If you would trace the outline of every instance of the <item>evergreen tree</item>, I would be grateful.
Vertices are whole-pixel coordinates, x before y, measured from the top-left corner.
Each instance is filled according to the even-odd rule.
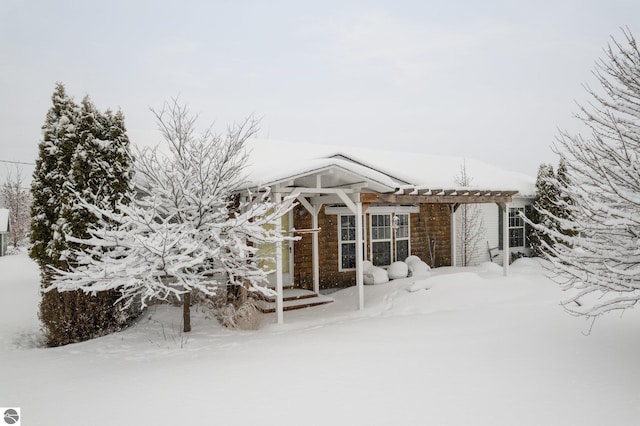
[[[30,255],[39,265],[43,274],[43,285],[48,282],[47,264],[58,267],[64,267],[59,261],[61,248],[58,227],[58,221],[63,203],[62,189],[66,180],[74,144],[76,139],[77,105],[67,95],[64,85],[58,83],[52,96],[52,106],[48,111],[44,125],[42,126],[43,138],[39,145],[39,154],[34,171],[31,188],[32,198],[31,248]]]
[[[553,166],[546,164],[541,164],[538,171],[536,182],[536,197],[533,204],[534,208],[530,210],[528,218],[534,223],[557,229],[557,224],[553,220],[551,216],[542,212],[548,211],[555,214],[556,210],[556,202],[558,199],[558,191],[555,182],[555,175]],[[535,229],[534,227],[529,227],[529,237],[532,248],[537,255],[543,255],[543,250],[542,240],[550,243],[549,237],[544,233]]]
[[[96,223],[96,218],[80,205],[80,199],[88,199],[106,208],[113,208],[117,202],[129,200],[133,170],[122,114],[100,114],[87,96],[79,107],[66,95],[63,84],[58,84],[53,97],[53,105],[47,116],[32,186],[32,193],[34,197],[31,256],[38,261],[42,271],[42,289],[48,289],[53,278],[51,267],[61,271],[71,270],[76,261],[72,253],[81,247],[67,239],[69,235],[88,236],[87,229]],[[43,323],[48,345],[55,346],[88,339],[121,327],[132,312],[122,312],[116,302],[118,298],[116,291],[106,292],[93,296],[80,291],[61,293],[54,290],[44,292],[40,306],[40,317]]]
[[[573,204],[570,194],[571,192],[571,185],[568,174],[568,169],[566,161],[563,157],[560,157],[556,175],[556,186],[558,201],[556,205],[555,213],[561,223],[570,222],[570,208]],[[574,236],[575,232],[572,228],[568,228],[559,228],[559,231],[568,236]]]
[[[566,227],[570,216],[568,206],[572,205],[569,193],[569,182],[566,161],[561,157],[556,173],[552,166],[546,163],[540,166],[536,182],[536,198],[533,203],[534,207],[527,216],[530,221],[543,227],[568,236],[574,235],[574,231]],[[529,227],[529,236],[532,247],[537,255],[542,256],[546,248],[552,244],[552,240],[548,232],[535,227]]]

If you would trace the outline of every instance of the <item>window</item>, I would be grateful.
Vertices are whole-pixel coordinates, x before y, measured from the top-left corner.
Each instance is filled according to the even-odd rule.
[[[369,246],[368,257],[375,266],[388,266],[396,260],[405,260],[410,254],[410,215],[412,207],[399,206],[404,209],[402,213],[395,213],[398,208],[393,206],[378,206],[370,208],[373,212],[367,214],[369,232],[365,234],[364,229],[365,221],[363,217],[363,258],[365,258],[365,248]],[[356,225],[355,216],[342,211],[335,208],[334,212],[328,214],[338,214],[338,263],[339,271],[353,270],[356,266]],[[368,246],[366,241],[371,241]]]
[[[524,208],[519,207],[515,208],[509,208],[509,247],[524,247],[525,243],[525,225],[524,220],[520,216],[520,212],[524,213]]]
[[[371,260],[374,265],[379,266],[386,266],[391,264],[392,253],[391,252],[391,215],[387,214],[373,214],[370,216],[371,224]]]
[[[340,270],[353,269],[356,267],[356,223],[354,215],[341,215],[340,218],[339,236],[340,262]]]
[[[409,235],[409,214],[370,214],[371,228],[371,260],[374,265],[379,266],[388,266],[395,260],[405,260],[409,255],[410,250]]]
[[[409,249],[409,214],[399,214],[395,216],[396,224],[396,260],[400,260],[404,261],[410,254]]]

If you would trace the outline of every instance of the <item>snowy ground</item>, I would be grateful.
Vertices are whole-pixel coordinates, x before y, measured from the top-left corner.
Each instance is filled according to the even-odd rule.
[[[502,277],[500,269],[491,263],[475,269],[442,268],[435,271],[431,289],[409,292],[410,279],[365,288],[365,311],[355,311],[357,300],[354,288],[331,294],[337,302],[319,307],[285,313],[285,326],[274,325],[274,315],[265,315],[261,330],[253,332],[228,331],[199,312],[193,322],[193,332],[187,335],[180,332],[180,310],[164,306],[153,308],[134,326],[125,331],[88,342],[52,349],[41,348],[37,312],[38,294],[38,270],[23,254],[0,258],[0,407],[20,406],[24,425],[178,425],[189,424],[330,425],[634,425],[640,423],[640,311],[600,319],[588,337],[589,323],[568,315],[557,305],[562,295],[543,275],[537,261],[523,258],[513,265],[510,277]]]

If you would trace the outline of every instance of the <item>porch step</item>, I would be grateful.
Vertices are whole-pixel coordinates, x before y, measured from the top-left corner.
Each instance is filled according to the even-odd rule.
[[[334,301],[332,298],[314,293],[313,291],[296,288],[289,288],[284,289],[283,300],[283,310],[286,311],[300,309],[330,303]],[[257,301],[257,305],[259,310],[264,313],[272,313],[276,311],[276,297],[272,295],[272,297]]]

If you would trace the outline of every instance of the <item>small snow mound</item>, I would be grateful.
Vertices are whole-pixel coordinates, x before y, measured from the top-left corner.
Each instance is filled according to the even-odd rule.
[[[420,280],[414,281],[407,289],[407,291],[412,292],[428,289],[432,288],[434,282],[430,279],[422,279]]]
[[[408,276],[409,268],[406,262],[398,261],[393,263],[388,267],[387,272],[389,276],[389,279],[394,279],[405,278]]]
[[[365,261],[369,264],[363,268],[363,278],[364,284],[368,285],[372,285],[385,283],[389,281],[389,277],[386,270],[382,268],[374,266],[371,262]]]
[[[479,270],[485,272],[498,272],[502,271],[503,267],[495,262],[489,262],[491,261],[487,262],[484,262],[478,265],[479,266]]]
[[[526,273],[530,273],[538,271],[541,267],[540,258],[519,258],[512,263],[510,267],[513,271],[517,272]]]
[[[511,266],[516,268],[527,267],[534,267],[536,268],[540,266],[540,263],[539,258],[534,257],[528,258],[526,257],[522,257],[524,258],[519,258],[514,261]]]
[[[425,276],[430,274],[430,269],[431,269],[428,264],[420,260],[416,261],[411,262],[408,266],[409,270],[411,276]]]

